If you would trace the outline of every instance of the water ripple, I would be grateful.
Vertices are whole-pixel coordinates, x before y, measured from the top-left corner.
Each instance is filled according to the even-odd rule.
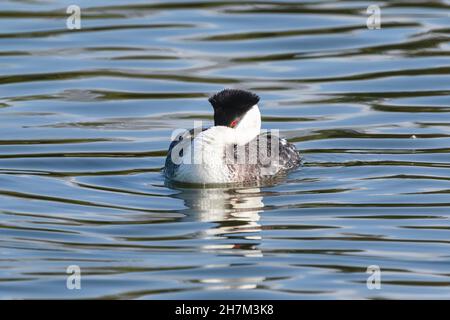
[[[371,3],[364,1],[202,1],[154,2],[121,0],[113,4],[105,0],[94,3],[81,0],[82,30],[66,30],[66,7],[52,2],[5,1],[0,17],[0,67],[0,248],[0,298],[195,299],[301,299],[305,298],[346,299],[449,298],[450,147],[449,28],[448,1],[379,1],[382,12],[381,30],[366,29],[366,9]],[[213,119],[206,97],[224,87],[238,87],[255,91],[260,95],[264,128],[279,130],[304,153],[304,167],[269,185],[202,189],[164,183],[161,171],[173,128],[191,128],[196,120],[210,126]],[[66,290],[66,267],[75,264],[82,268],[83,290]],[[366,269],[377,264],[382,270],[382,290],[368,290]]]

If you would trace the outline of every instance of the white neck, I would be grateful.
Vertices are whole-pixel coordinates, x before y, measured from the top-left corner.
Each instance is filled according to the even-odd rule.
[[[226,146],[231,144],[244,145],[248,143],[260,134],[261,126],[261,116],[258,106],[254,105],[244,116],[235,128],[224,126],[214,126],[200,133],[194,140],[192,148],[190,152],[186,152],[183,158],[188,160],[187,164],[194,164],[194,166],[180,166],[177,180],[181,181],[205,183],[224,183],[231,182],[229,172],[224,164],[224,151]],[[190,161],[191,157],[191,151],[193,155],[193,162]]]
[[[222,157],[222,151],[225,145],[235,144],[238,145],[244,145],[250,142],[260,134],[261,128],[261,115],[258,106],[254,105],[243,117],[235,128],[223,126],[214,126],[205,131],[201,132],[194,141],[196,151],[202,150],[202,152],[193,153],[196,156],[202,156],[201,153],[206,153],[210,157]]]
[[[236,132],[235,137],[236,141],[234,143],[240,145],[244,145],[251,141],[259,135],[261,130],[261,116],[259,108],[256,103],[244,116],[238,124],[233,130]]]

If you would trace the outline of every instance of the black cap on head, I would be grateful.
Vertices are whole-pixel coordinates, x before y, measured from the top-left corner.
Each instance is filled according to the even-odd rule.
[[[253,106],[259,102],[259,96],[248,91],[236,89],[224,89],[208,99],[214,109],[214,124],[217,126],[229,126],[233,127],[232,122],[241,118]]]

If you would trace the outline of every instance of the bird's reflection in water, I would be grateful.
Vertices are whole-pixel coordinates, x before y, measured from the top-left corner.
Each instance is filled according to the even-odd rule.
[[[183,200],[187,208],[182,212],[187,215],[187,219],[193,219],[202,222],[212,222],[211,227],[201,231],[200,237],[209,242],[201,247],[206,251],[213,251],[219,254],[235,254],[247,256],[262,256],[262,252],[258,248],[261,238],[260,212],[263,210],[264,204],[259,188],[176,188],[180,191],[175,197]]]
[[[201,231],[197,236],[206,242],[200,246],[200,250],[217,255],[227,255],[240,256],[248,258],[256,258],[263,257],[263,253],[259,248],[261,237],[260,213],[264,206],[263,199],[259,188],[184,188],[176,187],[181,192],[173,197],[184,200],[186,208],[183,212],[187,216],[183,221],[192,220],[209,223],[210,227]],[[205,289],[210,290],[239,289],[252,289],[256,287],[267,278],[259,276],[249,276],[221,277],[215,270],[229,267],[233,264],[224,264],[208,264],[203,266],[213,277],[203,277],[194,281],[206,285]]]

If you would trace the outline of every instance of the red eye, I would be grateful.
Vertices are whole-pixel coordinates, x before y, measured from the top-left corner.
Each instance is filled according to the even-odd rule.
[[[238,119],[236,119],[232,121],[230,125],[230,127],[234,128],[237,124],[238,123]]]

